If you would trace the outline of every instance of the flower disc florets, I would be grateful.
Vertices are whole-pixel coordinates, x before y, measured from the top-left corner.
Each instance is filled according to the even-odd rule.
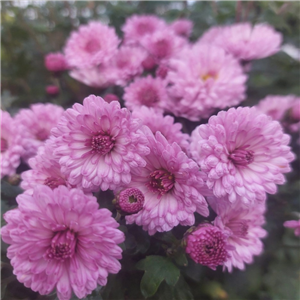
[[[105,102],[102,98],[92,95],[84,99],[83,105],[77,104],[73,105],[73,108],[66,111],[57,127],[52,130],[55,137],[56,148],[54,154],[59,160],[61,167],[61,172],[67,177],[70,184],[76,186],[92,191],[112,189],[113,191],[119,184],[128,184],[131,179],[130,173],[132,168],[145,166],[146,163],[143,156],[149,153],[149,149],[146,145],[147,141],[140,129],[142,124],[139,120],[132,117],[129,111],[125,108],[121,109],[119,102],[113,101],[110,103]]]

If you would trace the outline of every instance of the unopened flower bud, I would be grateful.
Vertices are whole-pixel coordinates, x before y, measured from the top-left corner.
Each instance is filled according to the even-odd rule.
[[[116,200],[116,205],[117,209],[119,209],[122,214],[134,214],[138,212],[143,208],[144,202],[144,196],[142,192],[138,189],[134,188],[128,188],[123,190],[117,195]]]

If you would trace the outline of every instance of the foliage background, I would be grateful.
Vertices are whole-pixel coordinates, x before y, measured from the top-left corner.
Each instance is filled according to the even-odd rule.
[[[300,2],[293,2],[207,1],[188,2],[184,1],[125,1],[119,2],[87,1],[1,1],[1,96],[2,100],[1,108],[7,110],[13,115],[21,108],[27,108],[30,104],[38,102],[52,102],[67,108],[92,93],[101,96],[111,91],[122,97],[123,90],[115,87],[103,90],[88,87],[70,78],[66,72],[61,78],[54,77],[44,67],[44,55],[50,52],[61,51],[67,38],[72,30],[92,19],[100,20],[116,28],[118,35],[123,36],[120,29],[126,18],[133,14],[155,14],[170,22],[180,17],[188,18],[194,22],[194,30],[190,41],[195,41],[205,30],[214,25],[230,24],[238,21],[267,22],[283,34],[284,42],[300,48]],[[110,275],[107,286],[95,291],[87,299],[143,299],[147,295],[149,299],[180,300],[194,299],[273,300],[295,300],[300,298],[300,240],[294,236],[292,230],[286,229],[281,224],[286,220],[297,219],[296,212],[300,212],[299,193],[299,146],[296,142],[298,137],[293,134],[292,143],[293,150],[297,155],[297,160],[293,162],[293,172],[287,175],[287,184],[279,187],[277,195],[269,195],[265,229],[268,231],[268,237],[264,239],[265,251],[261,256],[255,258],[253,264],[247,266],[245,271],[235,270],[230,274],[222,272],[221,268],[216,271],[195,264],[182,253],[174,250],[170,246],[180,239],[187,228],[180,226],[168,234],[157,234],[151,238],[137,226],[133,225],[125,227],[123,220],[121,228],[126,233],[126,241],[122,246],[124,250],[121,273],[114,275]],[[248,82],[247,99],[242,105],[254,105],[261,99],[270,94],[285,95],[292,94],[300,95],[300,63],[282,51],[274,56],[253,62]],[[1,268],[1,299],[9,300],[20,299],[55,299],[56,295],[42,296],[26,288],[16,280],[6,255],[7,244],[2,243],[1,252],[2,263]],[[2,214],[9,209],[16,207],[15,197],[22,191],[13,180],[5,178],[1,183],[1,200]],[[56,97],[51,97],[45,93],[45,86],[54,83],[59,84],[62,92]],[[112,209],[110,193],[101,193],[101,206]],[[197,124],[186,122],[186,128],[193,129]],[[25,170],[26,166],[22,165],[18,172]]]

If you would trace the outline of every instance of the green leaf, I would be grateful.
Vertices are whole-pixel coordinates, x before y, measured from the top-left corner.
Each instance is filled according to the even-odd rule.
[[[180,272],[178,268],[172,263],[170,259],[165,257],[152,255],[147,257],[136,264],[137,269],[145,271],[140,284],[141,291],[145,298],[153,296],[156,292],[162,281],[165,280],[168,285],[175,286],[180,276]]]

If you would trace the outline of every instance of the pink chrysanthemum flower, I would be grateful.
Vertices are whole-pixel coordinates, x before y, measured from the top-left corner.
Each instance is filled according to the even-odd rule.
[[[206,30],[200,38],[196,43],[197,44],[214,44],[218,46],[222,46],[221,43],[217,42],[219,41],[219,36],[223,33],[224,29],[224,26],[212,26],[214,27],[210,27],[207,31]]]
[[[64,70],[68,69],[68,65],[66,61],[65,56],[61,53],[50,53],[45,56],[44,61],[45,66],[49,71],[56,72],[64,71]]]
[[[53,153],[55,148],[53,144],[53,138],[52,136],[45,142],[44,146],[39,147],[38,151],[36,156],[29,159],[28,163],[31,168],[31,170],[26,171],[21,174],[22,181],[20,186],[25,190],[32,190],[35,186],[40,185],[47,185],[52,189],[56,188],[61,185],[63,185],[72,188],[68,182],[66,177],[61,173],[60,169],[60,165],[57,159],[54,158]]]
[[[105,102],[101,97],[91,96],[85,98],[82,105],[77,103],[70,109],[66,110],[59,123],[52,131],[53,134],[56,138],[56,148],[54,152],[55,156],[59,158],[59,162],[61,166],[61,172],[67,177],[70,184],[92,191],[112,189],[113,191],[119,184],[128,184],[131,179],[130,173],[132,168],[145,166],[146,163],[142,156],[149,154],[149,149],[146,145],[147,141],[144,135],[140,130],[141,124],[140,120],[133,118],[130,113],[126,108],[120,108],[119,102],[114,101],[110,103]]]
[[[17,168],[20,164],[22,155],[24,150],[21,143],[21,136],[16,132],[17,130],[15,121],[11,117],[9,113],[1,110],[0,116],[1,118],[1,174],[1,178],[7,175],[11,176],[15,174]]]
[[[227,234],[218,228],[210,224],[201,224],[190,233],[188,233],[185,239],[186,246],[185,250],[195,262],[209,267],[215,271],[218,265],[223,265],[228,258],[227,243]]]
[[[115,29],[99,22],[95,21],[91,21],[86,25],[81,25],[78,29],[78,31],[73,31],[70,36],[66,43],[64,51],[66,59],[68,63],[71,67],[75,67],[81,69],[89,68],[95,66],[97,66],[106,62],[116,53],[119,42],[119,40],[115,32]]]
[[[57,125],[58,122],[64,111],[62,107],[52,104],[48,103],[48,104],[37,103],[30,106],[30,109],[21,109],[17,115],[15,116],[15,120],[18,125],[19,132],[22,136],[22,145],[25,150],[22,157],[28,163],[28,159],[36,155],[39,146],[43,145],[45,140],[50,136],[50,132],[53,127]]]
[[[237,60],[220,48],[208,45],[199,45],[183,51],[176,59],[170,59],[170,69],[166,79],[171,85],[168,89],[171,99],[168,109],[177,116],[181,116],[194,121],[200,120],[200,118],[209,116],[215,108],[223,108],[239,104],[245,97],[245,82],[247,78]]]
[[[160,131],[162,135],[163,135],[171,145],[174,141],[181,147],[184,152],[187,152],[189,149],[189,135],[184,133],[181,131],[182,127],[182,123],[174,123],[174,118],[170,116],[163,116],[163,114],[154,110],[153,108],[150,108],[143,106],[141,108],[135,109],[132,113],[133,116],[142,120],[143,124],[148,126],[155,136],[157,131]]]
[[[142,39],[152,34],[157,31],[158,31],[167,27],[166,23],[161,19],[154,15],[134,15],[128,18],[127,18],[125,23],[122,27],[122,30],[124,34],[124,40],[126,44],[131,43],[140,43]]]
[[[109,103],[113,101],[119,101],[119,97],[115,94],[106,94],[103,98],[105,101]]]
[[[133,110],[142,106],[142,105],[153,108],[157,111],[162,111],[165,107],[168,100],[168,96],[166,90],[166,82],[159,78],[154,78],[149,75],[147,77],[137,78],[129,86],[124,89],[125,92],[123,98],[124,98],[126,107]]]
[[[277,121],[273,121],[267,116],[258,112],[255,107],[240,107],[236,109],[231,107],[227,112],[223,111],[219,112],[217,116],[213,116],[209,119],[208,124],[196,127],[191,136],[191,155],[199,164],[202,171],[206,172],[208,176],[207,183],[208,187],[213,190],[214,196],[219,197],[228,195],[231,202],[235,201],[237,197],[241,197],[241,200],[246,203],[252,202],[258,200],[263,201],[266,197],[266,193],[274,194],[277,189],[276,184],[283,184],[285,181],[283,174],[290,171],[289,163],[295,158],[288,145],[290,137],[282,132],[282,128]]]
[[[17,200],[19,207],[5,213],[4,218],[8,224],[1,229],[2,240],[10,245],[7,251],[7,255],[11,262],[18,280],[31,289],[45,295],[56,289],[59,300],[67,300],[71,298],[72,290],[79,299],[89,295],[98,285],[106,286],[108,273],[118,273],[121,267],[118,259],[122,258],[122,250],[117,244],[124,242],[124,234],[116,228],[120,225],[111,217],[111,212],[106,209],[98,209],[99,206],[95,197],[86,195],[79,189],[68,190],[64,185],[52,190],[46,186],[36,186],[32,195],[25,193],[18,196]]]
[[[265,222],[264,216],[265,208],[265,203],[257,204],[253,206],[244,206],[241,202],[230,203],[227,196],[221,198],[209,197],[208,200],[210,205],[211,205],[218,215],[214,221],[214,225],[228,234],[227,244],[231,247],[228,252],[229,256],[223,266],[224,271],[227,268],[230,273],[234,267],[243,270],[245,269],[245,263],[250,264],[253,262],[253,256],[262,254],[263,246],[261,239],[265,237],[268,233],[261,227]]]
[[[143,72],[143,68],[142,63],[147,57],[147,52],[143,49],[139,47],[127,46],[122,46],[118,51],[116,55],[111,59],[110,64],[116,73],[116,84],[122,86],[126,85],[128,81],[132,80],[135,76],[139,75]]]
[[[240,23],[222,27],[219,31],[217,28],[215,32],[211,31],[210,38],[211,38],[210,42],[222,47],[228,52],[240,60],[249,61],[255,59],[261,59],[273,55],[279,51],[282,40],[282,35],[278,32],[274,30],[274,28],[267,24],[257,24],[253,26],[249,23]],[[215,35],[215,39],[213,39],[213,32]]]
[[[300,220],[292,220],[284,222],[284,224],[283,224],[285,227],[294,229],[294,233],[296,236],[300,236]]]
[[[132,180],[128,187],[133,187],[138,189],[144,194],[145,202],[143,209],[136,214],[125,217],[128,224],[136,223],[141,226],[152,235],[157,231],[161,232],[168,231],[179,224],[186,226],[190,226],[194,224],[195,220],[194,215],[196,211],[205,217],[209,215],[207,204],[202,194],[202,189],[204,185],[204,175],[199,170],[197,164],[186,156],[177,143],[169,144],[160,132],[156,133],[155,138],[149,128],[145,127],[144,129],[147,135],[151,152],[145,159],[147,163],[144,168],[137,168],[132,171]]]
[[[50,96],[54,96],[58,94],[59,94],[59,87],[55,85],[47,85],[45,89],[47,94],[52,95]]]
[[[173,29],[176,34],[180,36],[187,37],[187,38],[191,35],[193,27],[193,22],[187,19],[178,19],[170,24],[170,28]]]

